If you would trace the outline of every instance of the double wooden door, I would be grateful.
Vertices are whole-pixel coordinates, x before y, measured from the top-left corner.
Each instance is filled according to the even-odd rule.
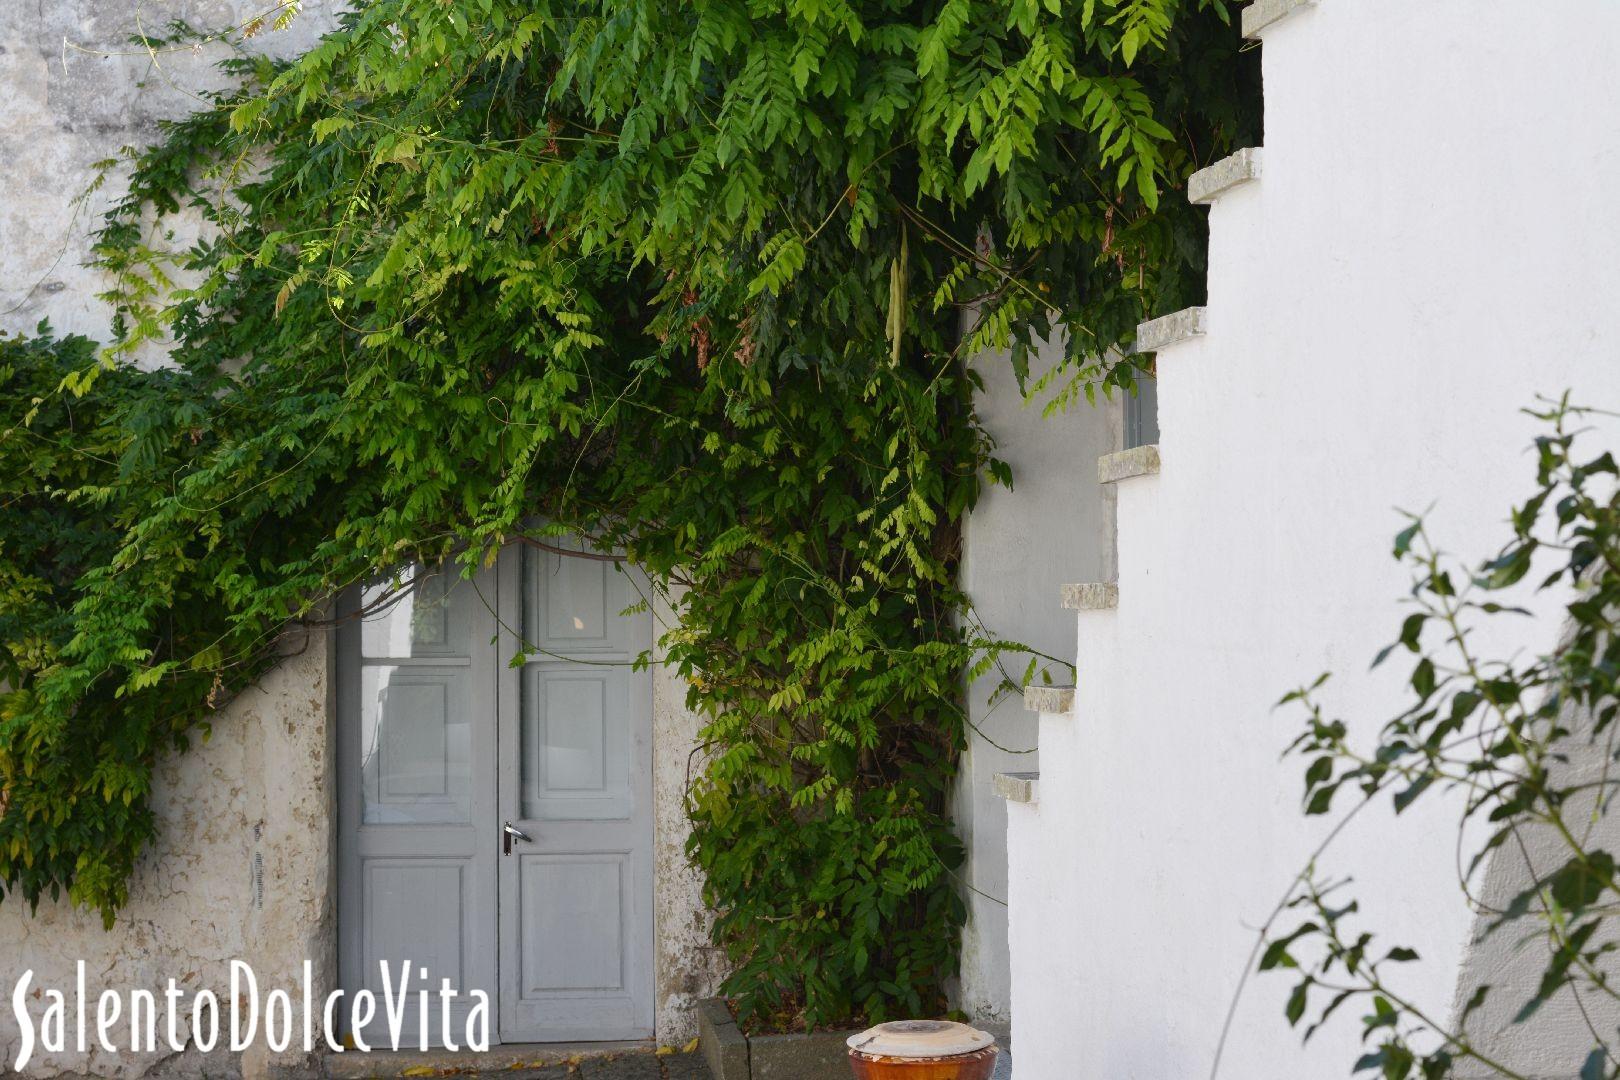
[[[643,594],[631,572],[614,562],[529,548],[509,550],[473,579],[431,570],[356,591],[339,634],[339,979],[346,990],[398,988],[407,961],[411,1007],[405,1011],[404,1045],[418,1044],[415,989],[438,992],[442,978],[458,989],[450,1026],[458,1042],[475,987],[490,995],[493,1037],[505,1043],[647,1038],[652,1035],[651,678],[633,662],[651,643],[650,615],[634,608]],[[387,1044],[386,1018],[380,1013],[360,1036],[370,1045]],[[441,1033],[436,996],[429,1016],[429,1043],[438,1045]]]

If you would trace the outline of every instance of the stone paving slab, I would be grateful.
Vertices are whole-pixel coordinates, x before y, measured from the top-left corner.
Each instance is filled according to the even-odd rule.
[[[714,1080],[702,1055],[695,1052],[688,1054],[680,1054],[668,1056],[663,1059],[667,1080]]]
[[[468,1072],[457,1071],[449,1075],[455,1080],[465,1077],[485,1078],[505,1080],[712,1080],[701,1055],[697,1053],[658,1056],[650,1051],[636,1051],[606,1056],[584,1058],[576,1063],[550,1066],[534,1069],[506,1067]]]
[[[577,1055],[559,1063],[526,1065],[520,1062],[490,1062],[488,1068],[473,1068],[459,1062],[453,1064],[442,1060],[426,1068],[419,1065],[407,1071],[393,1070],[366,1072],[365,1077],[440,1077],[450,1080],[466,1078],[484,1078],[506,1080],[713,1080],[701,1054],[695,1052],[657,1055],[651,1049],[601,1053],[594,1056]],[[363,1075],[350,1071],[349,1076]]]
[[[580,1067],[579,1080],[664,1080],[663,1060],[651,1053],[637,1053],[608,1058],[588,1059],[582,1062]]]

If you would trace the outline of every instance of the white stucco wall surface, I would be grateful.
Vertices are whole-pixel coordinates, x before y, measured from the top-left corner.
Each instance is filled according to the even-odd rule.
[[[988,486],[965,522],[962,582],[982,622],[993,635],[1029,646],[1060,661],[1041,664],[1058,684],[1071,681],[1065,663],[1074,655],[1074,617],[1052,601],[1062,584],[1113,579],[1113,490],[1096,484],[1077,490],[1072,482],[1073,466],[1119,447],[1122,408],[1118,398],[1088,405],[1083,398],[1064,412],[1042,415],[1047,394],[1026,401],[1004,353],[980,357],[974,365],[985,383],[975,402],[979,418],[996,442],[995,454],[1013,470],[1014,487]],[[989,701],[1003,673],[994,670],[968,688],[969,747],[961,762],[953,816],[968,853],[960,874],[969,917],[963,931],[958,1007],[979,1023],[1005,1024],[1010,1017],[1007,893],[1007,808],[992,786],[995,773],[1038,770],[1037,721],[1016,694]],[[1049,344],[1032,357],[1033,376],[1061,358],[1061,347]],[[1007,675],[1019,679],[1028,658],[1014,655],[1006,660]]]
[[[262,1043],[242,1054],[173,1054],[160,1042],[161,1053],[129,1053],[127,1023],[116,1026],[118,1054],[96,1047],[95,1004],[102,991],[152,990],[160,996],[170,977],[190,996],[204,987],[228,1004],[232,959],[250,965],[264,994],[277,987],[298,993],[305,960],[311,961],[317,1001],[335,984],[331,770],[327,725],[330,659],[327,634],[297,632],[286,643],[295,654],[214,716],[211,736],[180,756],[170,756],[156,769],[152,801],[159,837],[137,865],[127,906],[111,930],[104,930],[99,914],[46,901],[33,916],[20,900],[0,903],[0,979],[9,1000],[0,1030],[0,1071],[9,1070],[20,1040],[8,996],[25,969],[34,971],[34,987],[63,989],[72,1001],[77,962],[85,961],[91,1050],[77,1053],[70,1018],[67,1051],[54,1055],[37,1046],[27,1076],[137,1077],[151,1072],[184,1077],[299,1075],[307,1066],[300,1051],[271,1056]],[[36,1028],[46,1001],[31,999]]]
[[[1300,815],[1301,763],[1278,763],[1303,714],[1272,706],[1285,691],[1333,670],[1322,700],[1367,740],[1406,703],[1399,662],[1369,674],[1370,658],[1396,636],[1409,577],[1389,555],[1401,508],[1424,511],[1443,546],[1476,562],[1505,541],[1508,509],[1532,490],[1533,463],[1526,450],[1539,425],[1518,411],[1548,393],[1611,407],[1620,402],[1620,207],[1610,189],[1620,150],[1620,5],[1578,0],[1544,20],[1500,0],[1319,0],[1264,29],[1266,139],[1260,178],[1223,194],[1212,210],[1207,334],[1158,354],[1162,471],[1118,486],[1118,611],[1079,615],[1079,688],[1073,717],[1042,717],[1040,803],[1012,814],[1012,993],[1019,1080],[1176,1080],[1209,1076],[1226,1015],[1260,926],[1331,822]],[[1473,926],[1454,879],[1457,804],[1439,798],[1395,820],[1383,809],[1358,819],[1320,861],[1323,873],[1353,876],[1368,928],[1423,955],[1401,975],[1404,991],[1445,1016]],[[1281,1015],[1290,977],[1255,976],[1239,1001],[1218,1076],[1251,1080],[1346,1076],[1361,1051],[1357,1016],[1342,1015],[1304,1049]],[[1531,599],[1537,620],[1490,626],[1474,643],[1488,655],[1550,648],[1558,636],[1557,595]],[[1094,483],[1093,462],[1074,462],[1075,489]]]

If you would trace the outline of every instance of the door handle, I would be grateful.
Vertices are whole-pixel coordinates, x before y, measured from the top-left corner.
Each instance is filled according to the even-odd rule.
[[[533,843],[532,837],[508,821],[503,823],[502,838],[503,856],[510,856],[512,851],[512,842],[514,838],[521,840],[527,843]]]

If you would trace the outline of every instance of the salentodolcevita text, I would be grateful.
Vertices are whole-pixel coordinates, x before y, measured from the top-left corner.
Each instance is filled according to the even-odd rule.
[[[338,989],[317,1003],[313,989],[312,963],[305,960],[296,990],[275,987],[262,994],[259,980],[248,964],[235,960],[230,962],[229,999],[224,1005],[211,989],[184,990],[170,977],[161,995],[149,989],[101,990],[90,1009],[84,961],[78,961],[72,993],[56,987],[36,987],[32,968],[15,982],[10,1001],[21,1038],[13,1069],[20,1072],[39,1050],[61,1054],[71,1042],[78,1053],[90,1052],[92,1042],[110,1054],[156,1052],[160,1033],[169,1048],[180,1053],[189,1045],[206,1054],[218,1048],[240,1053],[261,1038],[273,1053],[287,1050],[298,1036],[304,1052],[315,1050],[317,1035],[333,1053],[347,1050],[338,1033],[345,1019],[354,1050],[369,1051],[365,1035],[378,1021],[386,1026],[389,1049],[400,1050],[407,1017],[414,1013],[418,1049],[427,1050],[431,1042],[450,1050],[487,1051],[489,1043],[489,994],[481,989],[460,992],[446,977],[431,989],[426,969],[401,960],[396,971],[386,962],[379,963],[383,994],[364,989],[349,995]],[[452,1018],[458,997],[471,1004],[458,1026]],[[29,999],[45,1002],[37,1018],[29,1011]]]

